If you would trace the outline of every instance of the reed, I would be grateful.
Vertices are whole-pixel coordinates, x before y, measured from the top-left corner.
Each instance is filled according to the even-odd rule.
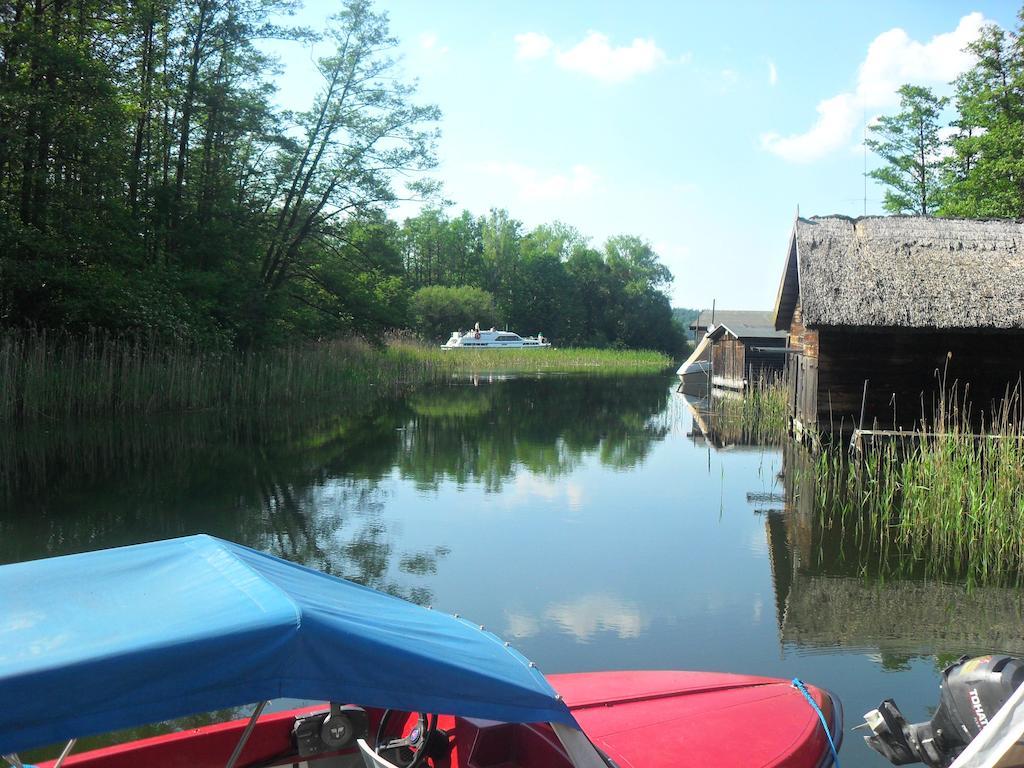
[[[826,525],[841,525],[887,559],[902,560],[909,567],[940,576],[965,576],[986,581],[1019,581],[1024,573],[1024,438],[1018,389],[994,409],[995,418],[979,429],[968,408],[954,395],[943,397],[932,422],[899,438],[867,442],[858,456],[847,459],[838,448],[825,449],[818,458],[815,473],[817,504]]]
[[[746,390],[742,396],[713,398],[713,414],[717,428],[724,435],[732,436],[735,441],[745,440],[754,443],[775,444],[781,441],[788,428],[788,401],[786,387],[778,378],[760,381]]]
[[[658,373],[667,370],[672,364],[672,359],[662,353],[646,350],[623,350],[582,348],[516,349],[505,350],[489,349],[446,350],[400,341],[390,344],[390,349],[401,349],[421,360],[457,373],[579,373],[603,375],[642,374]]]
[[[398,393],[410,387],[462,373],[529,373],[536,372],[645,373],[664,369],[671,361],[656,353],[626,351],[574,350],[474,351],[469,354],[449,353],[405,340],[394,340],[380,348],[358,340],[338,340],[251,353],[228,350],[204,350],[182,343],[160,343],[148,337],[114,337],[98,332],[80,336],[44,331],[9,331],[0,333],[0,422],[71,419],[122,414],[193,411],[217,408],[254,410],[319,401],[352,402],[376,395]]]

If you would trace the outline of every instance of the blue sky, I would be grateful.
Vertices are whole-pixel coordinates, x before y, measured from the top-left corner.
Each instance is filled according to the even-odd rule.
[[[443,112],[436,177],[443,181],[445,197],[478,215],[502,206],[529,227],[558,219],[576,227],[598,244],[609,235],[628,233],[649,239],[676,277],[671,292],[674,306],[771,309],[774,301],[789,231],[798,205],[801,215],[840,213],[859,216],[864,210],[862,137],[865,120],[894,109],[894,90],[907,81],[950,92],[946,83],[971,63],[961,50],[985,20],[1012,29],[1019,4],[1008,2],[672,2],[377,0],[401,42],[402,72],[419,81],[419,100],[437,104]],[[278,100],[288,108],[306,108],[318,85],[308,45],[274,45],[283,65]],[[309,0],[297,20],[318,29],[339,3]],[[869,186],[867,213],[880,213],[881,189]],[[399,218],[415,212],[404,206],[392,214]],[[326,53],[321,43],[311,53]]]

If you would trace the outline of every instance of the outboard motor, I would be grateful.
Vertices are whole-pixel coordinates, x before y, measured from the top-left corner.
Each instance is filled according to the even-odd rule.
[[[871,733],[864,741],[896,766],[920,762],[932,768],[947,768],[979,733],[1024,680],[1024,660],[1008,656],[989,656],[967,659],[966,655],[943,671],[939,704],[931,721],[908,724],[892,699],[885,699],[878,708],[863,715]]]

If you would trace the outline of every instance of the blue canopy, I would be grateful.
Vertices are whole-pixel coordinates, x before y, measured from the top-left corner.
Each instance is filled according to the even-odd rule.
[[[477,717],[508,722],[556,722],[579,727],[542,674],[494,635],[460,619],[225,541],[201,535],[76,555],[0,566],[0,754],[121,728],[278,697],[337,701],[376,707]]]

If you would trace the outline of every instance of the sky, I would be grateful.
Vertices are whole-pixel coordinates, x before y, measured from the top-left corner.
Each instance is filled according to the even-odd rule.
[[[865,213],[863,132],[865,123],[898,107],[896,88],[909,82],[950,94],[949,82],[972,64],[963,48],[986,22],[1014,29],[1018,3],[947,0],[839,2],[604,2],[565,0],[377,0],[376,9],[386,11],[399,46],[401,76],[418,82],[417,100],[441,107],[437,177],[455,215],[464,208],[478,216],[503,207],[528,228],[556,220],[575,226],[597,246],[616,233],[638,235],[651,243],[676,277],[669,291],[674,307],[772,309],[794,216]],[[281,62],[277,99],[285,109],[307,109],[320,85],[311,58],[327,53],[326,44],[275,43],[272,49]],[[340,6],[338,2],[307,0],[295,21],[318,30]],[[871,181],[867,187],[867,214],[880,214],[883,190]],[[405,204],[390,214],[399,220],[417,211]]]

